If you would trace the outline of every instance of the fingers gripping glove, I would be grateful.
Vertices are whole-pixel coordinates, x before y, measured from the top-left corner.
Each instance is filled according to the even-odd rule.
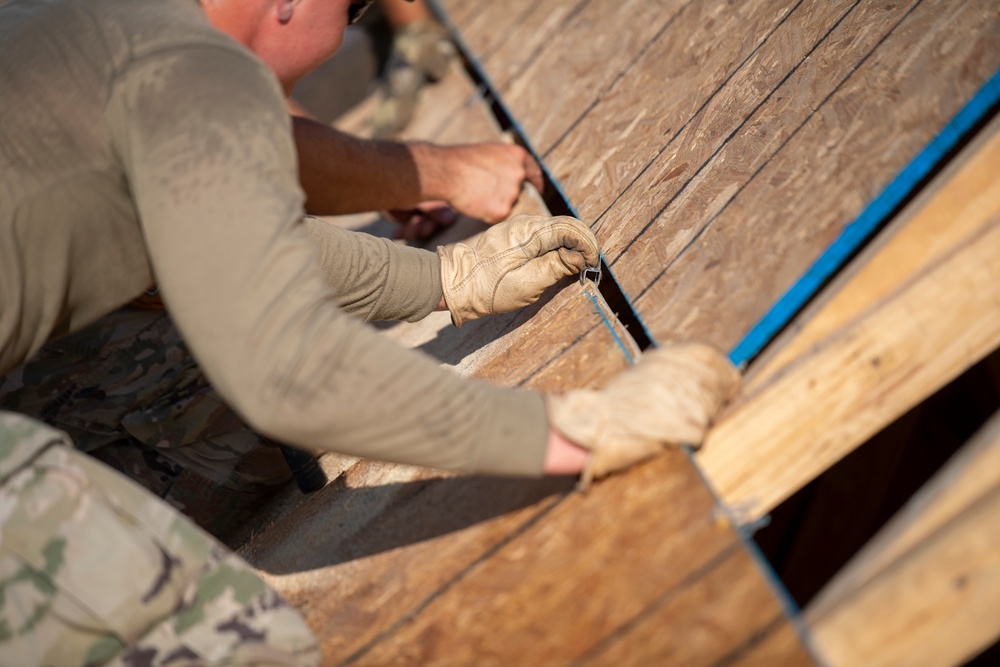
[[[596,237],[586,224],[574,218],[565,216],[555,217],[518,215],[505,222],[492,226],[471,245],[457,244],[439,247],[443,293],[455,327],[484,315],[508,312],[535,302],[545,289],[564,277],[580,273],[587,267],[597,267],[599,263],[599,247]]]
[[[553,395],[546,397],[550,424],[569,440],[591,451],[591,458],[581,478],[581,487],[586,488],[590,482],[656,454],[667,445],[700,445],[715,413],[734,396],[740,384],[740,375],[726,357],[712,347],[699,344],[679,344],[660,348],[644,354],[639,363],[620,374],[601,390],[575,390],[560,396]]]

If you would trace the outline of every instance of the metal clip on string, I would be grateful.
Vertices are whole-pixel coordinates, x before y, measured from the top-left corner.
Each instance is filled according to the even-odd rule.
[[[602,273],[600,267],[586,267],[580,274],[580,284],[585,285],[588,280],[592,281],[596,286],[600,285]]]

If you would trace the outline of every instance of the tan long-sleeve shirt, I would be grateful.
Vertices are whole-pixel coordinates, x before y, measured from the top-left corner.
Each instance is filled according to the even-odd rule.
[[[442,295],[436,255],[333,227],[304,217],[291,129],[277,79],[254,55],[211,27],[194,0],[11,0],[0,4],[0,266],[0,374],[25,360],[50,338],[81,328],[156,282],[179,329],[216,389],[258,430],[289,443],[420,465],[501,473],[539,474],[547,431],[543,404],[538,394],[505,390],[456,376],[420,354],[400,348],[366,326],[360,319],[420,319],[432,310]]]

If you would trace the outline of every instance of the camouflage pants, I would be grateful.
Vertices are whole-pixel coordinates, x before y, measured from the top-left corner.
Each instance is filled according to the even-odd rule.
[[[199,525],[223,540],[252,516],[253,511],[292,476],[278,449],[253,432],[214,392],[166,312],[126,307],[71,335],[48,343],[30,362],[0,378],[0,409],[29,415],[68,433],[78,449],[122,472],[195,520]]]
[[[175,510],[106,466],[74,450],[67,435],[21,415],[0,411],[0,662],[5,665],[38,666],[116,665],[133,667],[256,666],[305,666],[319,663],[318,646],[299,614],[266,585],[249,566]]]

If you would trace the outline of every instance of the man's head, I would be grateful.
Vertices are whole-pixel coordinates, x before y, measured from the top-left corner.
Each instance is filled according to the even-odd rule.
[[[276,73],[286,93],[290,93],[296,82],[317,67],[342,45],[346,25],[359,19],[371,4],[373,0],[202,0],[202,5],[211,22],[215,27],[251,49]]]

